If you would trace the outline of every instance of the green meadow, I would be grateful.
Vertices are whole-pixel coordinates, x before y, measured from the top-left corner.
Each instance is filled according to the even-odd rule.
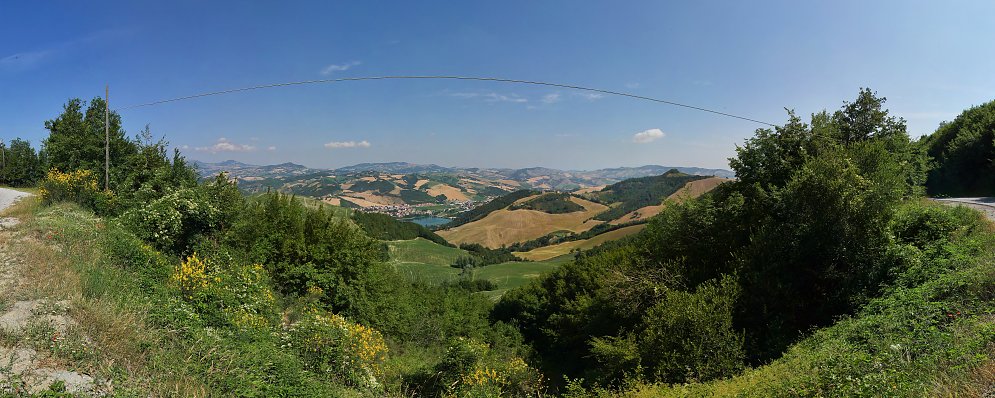
[[[387,242],[391,261],[399,272],[412,280],[433,283],[441,283],[458,279],[461,271],[450,266],[459,256],[469,255],[465,250],[441,245],[421,238]],[[479,293],[495,299],[499,297],[507,290],[524,285],[555,269],[562,264],[571,260],[573,255],[566,255],[547,260],[536,262],[508,262],[481,267],[474,270],[472,278],[490,280],[496,284],[499,289]]]

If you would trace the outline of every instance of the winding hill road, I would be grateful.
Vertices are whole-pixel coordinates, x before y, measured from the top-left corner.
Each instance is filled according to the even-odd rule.
[[[980,211],[986,215],[991,220],[995,221],[995,197],[967,197],[963,198],[953,198],[933,199],[937,201],[952,205],[960,205],[972,208]]]

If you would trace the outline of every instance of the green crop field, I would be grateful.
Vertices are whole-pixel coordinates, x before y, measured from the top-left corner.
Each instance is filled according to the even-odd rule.
[[[571,260],[573,256],[567,255],[540,262],[509,262],[487,266],[477,269],[474,274],[474,278],[491,280],[497,284],[498,289],[479,293],[496,300],[508,290],[524,285],[532,281],[537,279],[542,275],[556,269],[561,264]]]
[[[409,279],[433,283],[440,283],[458,278],[460,270],[449,266],[459,255],[466,255],[466,251],[456,248],[446,247],[424,239],[419,238],[411,240],[387,242],[389,247],[391,259],[397,269]],[[539,262],[508,262],[482,267],[474,271],[474,278],[491,280],[497,284],[498,290],[480,293],[496,299],[509,289],[521,286],[556,268],[560,265],[572,259],[571,254]]]
[[[392,260],[398,263],[413,263],[448,266],[454,262],[456,258],[462,255],[467,255],[466,251],[456,248],[441,245],[422,238],[418,238],[410,240],[391,241],[387,242],[390,252],[390,256]]]

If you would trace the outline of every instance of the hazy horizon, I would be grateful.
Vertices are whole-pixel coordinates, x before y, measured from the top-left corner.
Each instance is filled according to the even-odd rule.
[[[402,163],[423,166],[428,166],[432,165],[446,168],[461,169],[469,169],[473,168],[484,169],[513,169],[545,168],[563,171],[590,171],[619,168],[635,168],[656,166],[663,167],[696,167],[704,169],[714,169],[732,171],[729,167],[723,168],[703,167],[690,165],[672,164],[649,164],[627,165],[594,168],[588,169],[570,169],[554,167],[543,165],[538,165],[519,167],[499,167],[464,165],[453,165],[434,163],[420,163],[404,161],[366,162],[361,162],[332,167],[320,167],[293,161],[281,161],[269,163],[253,163],[231,158],[215,161],[207,161],[186,156],[187,160],[213,164],[217,164],[232,161],[253,166],[273,166],[290,163],[313,169],[331,170],[364,164],[379,164]]]

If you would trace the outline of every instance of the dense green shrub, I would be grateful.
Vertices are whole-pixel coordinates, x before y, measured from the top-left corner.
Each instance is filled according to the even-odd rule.
[[[208,200],[198,188],[185,188],[176,190],[144,205],[130,209],[122,215],[122,220],[141,238],[152,243],[158,248],[172,252],[181,253],[191,246],[195,240],[212,231],[216,230],[222,219],[221,210]]]

